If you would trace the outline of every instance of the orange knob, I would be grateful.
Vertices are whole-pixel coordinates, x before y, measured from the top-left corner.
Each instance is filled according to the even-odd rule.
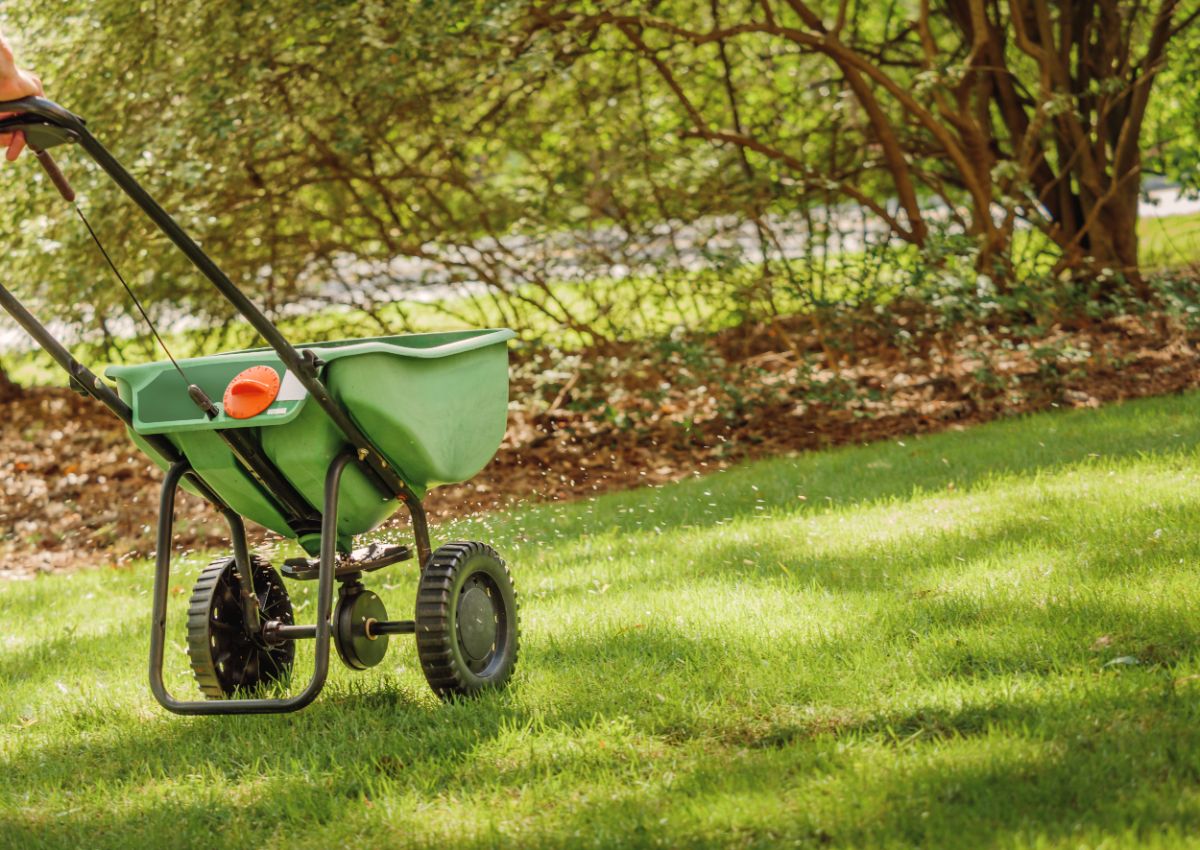
[[[246,419],[258,415],[267,409],[277,396],[280,388],[280,377],[272,367],[260,365],[248,368],[237,375],[226,388],[223,399],[225,413],[233,419]]]

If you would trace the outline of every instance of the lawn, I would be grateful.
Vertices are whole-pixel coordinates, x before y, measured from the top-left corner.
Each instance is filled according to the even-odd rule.
[[[466,704],[440,705],[424,685],[411,644],[398,637],[381,667],[361,675],[338,668],[321,700],[299,715],[187,720],[160,711],[144,686],[150,575],[148,564],[0,584],[0,847],[392,847],[789,846],[1096,847],[1185,845],[1200,824],[1200,394],[1082,412],[1058,412],[942,435],[765,461],[675,485],[445,525],[436,534],[489,540],[510,558],[523,602],[523,647],[511,689]],[[171,687],[189,694],[182,626],[187,585],[205,559],[191,555],[180,572],[168,652]],[[413,569],[402,565],[372,582],[400,615],[412,604]],[[312,615],[312,594],[296,593],[301,618]]]
[[[1149,269],[1193,267],[1200,259],[1200,213],[1154,218],[1144,218],[1139,221],[1138,232],[1140,243],[1140,255],[1144,266]]]

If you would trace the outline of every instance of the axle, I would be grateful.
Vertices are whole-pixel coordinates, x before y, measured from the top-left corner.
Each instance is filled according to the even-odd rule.
[[[275,645],[288,640],[312,639],[316,637],[316,625],[289,625],[276,620],[270,620],[262,625],[262,637],[269,644]],[[365,625],[367,638],[373,639],[385,635],[415,633],[415,621],[409,620],[386,621],[368,620]]]

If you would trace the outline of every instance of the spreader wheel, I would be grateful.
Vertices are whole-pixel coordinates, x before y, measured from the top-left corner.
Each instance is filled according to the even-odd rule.
[[[254,690],[259,684],[274,682],[287,677],[294,658],[294,641],[288,640],[271,647],[247,631],[241,595],[241,584],[234,557],[225,557],[215,561],[203,570],[195,584],[189,605],[188,626],[188,652],[195,678],[204,694],[211,699],[230,697],[238,690]],[[263,559],[253,555],[254,584],[263,621],[275,620],[288,625],[293,624],[293,609],[282,580],[276,571]]]
[[[518,613],[515,589],[507,567],[491,547],[479,542],[456,542],[444,545],[435,551],[422,574],[418,590],[415,620],[417,650],[424,674],[432,689],[443,699],[473,695],[485,689],[504,687],[514,668],[518,652]]]

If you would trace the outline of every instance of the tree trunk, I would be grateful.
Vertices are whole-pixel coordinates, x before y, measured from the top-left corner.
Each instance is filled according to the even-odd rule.
[[[1140,172],[1140,168],[1129,174],[1121,185],[1101,196],[1085,191],[1075,195],[1066,210],[1075,214],[1060,218],[1052,235],[1064,251],[1056,271],[1072,270],[1094,276],[1106,272],[1119,274],[1123,279],[1136,287],[1139,297],[1148,295],[1139,271],[1138,256],[1139,247],[1137,227],[1139,202]]]
[[[1126,185],[1106,206],[1100,218],[1101,227],[1089,240],[1089,251],[1101,268],[1108,268],[1121,273],[1130,281],[1140,285],[1138,270],[1138,198],[1140,183],[1140,169],[1139,174],[1126,181]]]

